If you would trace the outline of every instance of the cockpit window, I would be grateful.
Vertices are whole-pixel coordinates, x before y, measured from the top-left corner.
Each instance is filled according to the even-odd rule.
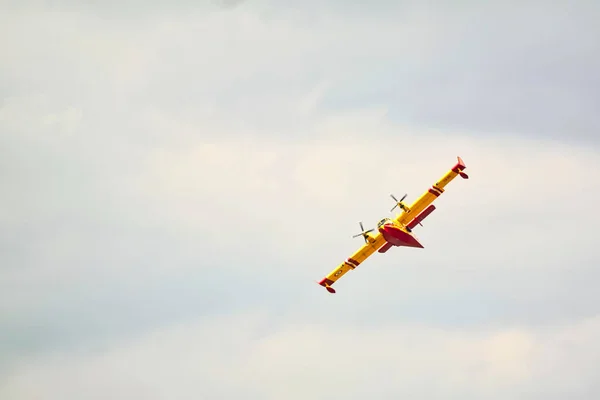
[[[386,223],[389,222],[389,218],[385,218],[380,221],[379,222],[377,226],[379,227],[377,228],[379,228]]]

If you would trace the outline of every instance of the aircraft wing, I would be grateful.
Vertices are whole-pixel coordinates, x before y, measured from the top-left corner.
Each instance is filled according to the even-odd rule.
[[[436,208],[430,206],[445,190],[445,188],[452,180],[458,176],[460,176],[464,179],[468,179],[468,175],[463,171],[466,167],[463,161],[460,157],[457,157],[458,161],[454,167],[448,171],[446,173],[440,180],[433,185],[420,197],[411,205],[403,210],[395,219],[398,223],[406,226],[407,225],[412,228],[413,222],[414,220],[414,225],[418,224],[423,219],[432,212]]]
[[[351,270],[353,270],[357,267],[375,252],[387,243],[383,236],[379,231],[376,231],[368,237],[368,243],[363,244],[353,255],[348,258],[332,271],[318,283],[327,289],[331,293],[335,293],[335,290],[331,286],[346,273]]]

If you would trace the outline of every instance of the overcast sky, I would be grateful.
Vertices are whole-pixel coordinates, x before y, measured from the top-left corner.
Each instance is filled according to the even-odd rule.
[[[0,1],[0,399],[132,399],[401,399],[597,399],[600,395],[600,307],[597,229],[600,223],[600,118],[600,6],[595,2],[468,2],[314,1],[293,2],[216,0],[211,2],[123,1]],[[334,296],[315,283],[360,246],[358,220],[370,228],[393,207],[389,193],[414,200],[454,164],[460,154],[472,179],[453,181],[436,203],[437,210],[415,232],[426,249],[395,249],[374,256],[338,282]]]

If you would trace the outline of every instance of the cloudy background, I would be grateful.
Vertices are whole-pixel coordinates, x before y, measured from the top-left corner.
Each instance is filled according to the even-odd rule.
[[[96,2],[3,0],[0,13],[0,399],[330,399],[397,398],[442,399],[596,399],[600,394],[600,306],[597,234],[600,196],[600,50],[599,7],[596,2],[450,2],[328,1]],[[358,220],[371,227],[393,207],[389,193],[416,198],[455,163],[457,154],[465,159],[471,179],[454,181],[436,204],[437,209],[416,232],[426,249],[397,249],[374,257],[339,281],[335,297],[315,283],[358,247]]]

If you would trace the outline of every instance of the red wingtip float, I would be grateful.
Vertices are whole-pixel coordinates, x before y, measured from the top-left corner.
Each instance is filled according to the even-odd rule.
[[[459,176],[464,179],[470,178],[463,170],[467,168],[461,157],[457,157],[458,161],[447,173],[410,206],[403,204],[406,194],[399,200],[391,195],[396,203],[391,212],[398,206],[401,211],[394,219],[384,218],[377,224],[377,232],[373,229],[365,230],[360,222],[362,232],[354,236],[363,236],[365,244],[318,283],[331,293],[336,293],[332,285],[347,272],[356,268],[375,252],[384,253],[393,247],[404,247],[423,248],[423,246],[411,231],[436,209],[432,202],[445,192],[445,187],[455,178]]]

